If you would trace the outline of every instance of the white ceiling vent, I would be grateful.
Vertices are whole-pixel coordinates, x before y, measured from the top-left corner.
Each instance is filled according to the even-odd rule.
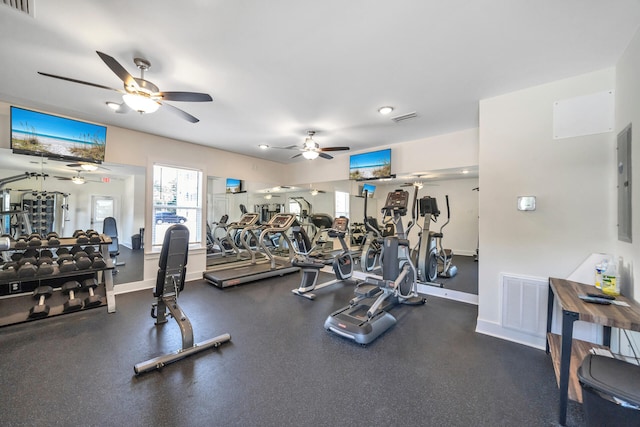
[[[409,113],[391,118],[391,120],[397,123],[403,121],[415,118],[417,117],[417,113],[416,112],[413,112]]]
[[[34,6],[33,4],[35,0],[3,0],[4,4],[11,7],[16,10],[27,14],[32,17],[34,17]]]

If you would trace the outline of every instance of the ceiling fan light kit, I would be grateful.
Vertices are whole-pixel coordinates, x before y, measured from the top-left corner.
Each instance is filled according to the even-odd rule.
[[[304,151],[302,154],[305,159],[312,160],[316,159],[319,155],[319,152],[315,151]]]
[[[158,110],[160,106],[160,104],[149,97],[143,95],[137,94],[124,94],[123,97],[123,101],[132,109],[142,114],[147,113],[152,113]]]
[[[131,109],[140,113],[152,113],[158,110],[160,106],[164,106],[175,114],[192,123],[198,123],[199,119],[184,111],[172,105],[163,102],[167,101],[190,102],[208,102],[213,100],[211,96],[205,93],[189,92],[161,92],[157,86],[144,78],[144,72],[150,68],[150,62],[141,58],[134,58],[134,63],[140,71],[141,78],[132,77],[125,68],[114,58],[97,50],[98,55],[117,77],[123,82],[124,90],[72,78],[55,75],[38,71],[40,75],[118,92],[123,94],[123,104],[112,102],[107,102],[108,106],[118,113],[124,113]]]

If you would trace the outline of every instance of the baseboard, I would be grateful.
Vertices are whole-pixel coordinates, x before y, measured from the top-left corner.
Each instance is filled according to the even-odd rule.
[[[471,294],[449,289],[443,288],[427,285],[422,284],[418,284],[417,290],[419,294],[424,295],[430,295],[466,303],[476,305],[478,305],[478,295]]]
[[[498,323],[482,320],[478,318],[476,328],[476,332],[524,345],[545,351],[546,345],[546,338],[542,337],[538,337],[523,333],[513,330],[504,328]]]

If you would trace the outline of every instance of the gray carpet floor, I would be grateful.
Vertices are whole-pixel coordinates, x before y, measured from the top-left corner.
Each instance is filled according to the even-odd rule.
[[[318,291],[315,302],[294,295],[289,291],[298,286],[299,274],[294,274],[221,290],[201,281],[188,282],[178,301],[193,323],[196,342],[229,332],[233,339],[218,349],[206,351],[141,376],[134,376],[133,364],[181,348],[180,332],[174,321],[157,328],[149,314],[153,298],[150,290],[116,296],[117,312],[109,315],[106,307],[0,328],[0,424],[6,426],[332,426],[340,425],[437,426],[557,426],[558,392],[550,356],[539,350],[475,333],[477,306],[430,296],[425,306],[399,306],[390,310],[399,323],[365,348],[323,330],[324,318],[351,299],[353,286],[341,284]],[[581,405],[570,403],[567,425],[584,425]]]

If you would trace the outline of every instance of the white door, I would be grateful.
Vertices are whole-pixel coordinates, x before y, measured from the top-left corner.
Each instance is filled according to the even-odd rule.
[[[92,196],[91,226],[91,228],[102,234],[103,228],[103,222],[105,218],[110,217],[115,217],[114,203],[114,199],[112,197],[104,196]]]

